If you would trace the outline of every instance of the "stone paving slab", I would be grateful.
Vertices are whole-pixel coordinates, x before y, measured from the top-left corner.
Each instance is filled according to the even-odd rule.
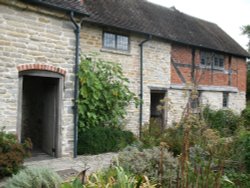
[[[69,158],[69,157],[49,159],[48,160],[34,161],[29,161],[24,163],[24,166],[35,166],[40,167],[38,166],[50,168],[55,171],[60,171],[69,169],[73,169],[79,172],[86,169],[87,168],[89,168],[87,172],[88,174],[92,172],[94,172],[106,167],[109,167],[113,158],[117,157],[118,153],[104,153],[106,154],[92,155],[83,156],[79,156],[76,158]]]
[[[106,154],[92,155],[83,156],[79,156],[76,158],[71,158],[67,157],[61,158],[56,158],[44,160],[36,161],[26,161],[24,164],[25,167],[46,167],[51,169],[57,172],[59,171],[59,174],[63,177],[61,178],[66,179],[71,176],[71,177],[87,168],[90,168],[87,170],[87,174],[89,174],[110,166],[112,159],[114,159],[119,155],[116,153],[104,153]],[[0,183],[0,188],[4,186],[4,181]]]

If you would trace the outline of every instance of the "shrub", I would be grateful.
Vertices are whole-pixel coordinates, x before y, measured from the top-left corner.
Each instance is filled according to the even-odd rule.
[[[180,155],[182,151],[183,145],[184,133],[184,129],[185,127],[190,125],[190,132],[189,143],[192,147],[195,143],[199,141],[201,132],[199,131],[202,126],[204,126],[202,121],[197,118],[193,116],[189,116],[188,121],[182,121],[178,124],[174,124],[173,126],[162,131],[161,130],[159,125],[153,121],[150,121],[150,124],[145,127],[142,133],[142,137],[141,139],[144,148],[150,148],[154,146],[159,146],[161,142],[165,142],[167,144],[169,151],[173,152],[175,156]]]
[[[61,184],[60,188],[83,188],[83,185],[80,179],[77,178],[75,179],[71,182],[65,182]]]
[[[250,186],[250,175],[248,174],[241,173],[237,172],[225,172],[225,178],[226,176],[229,181],[222,181],[222,183],[221,187],[224,188],[233,188],[237,187],[242,188],[249,188]]]
[[[114,167],[95,173],[91,174],[87,179],[86,184],[82,187],[87,188],[99,187],[116,188],[135,188],[139,187],[144,188],[155,188],[156,186],[157,185],[152,185],[146,176],[136,176],[124,170],[122,167],[118,166],[114,166]]]
[[[240,164],[241,162],[243,166],[247,173],[250,173],[250,131],[248,131],[244,129],[241,129],[236,136],[235,141],[235,147],[234,156],[235,160],[237,160]]]
[[[242,111],[241,116],[243,120],[245,127],[250,128],[250,106],[248,106]]]
[[[15,175],[7,182],[6,187],[11,188],[18,188],[22,187],[29,188],[58,188],[60,185],[62,181],[58,174],[51,170],[46,168],[41,168],[29,167],[27,168],[22,170],[17,174]]]
[[[149,124],[147,124],[143,127],[142,134],[140,141],[143,143],[143,147],[148,148],[150,148],[154,146],[159,146],[161,141],[162,133],[161,128],[158,122],[151,118]]]
[[[91,128],[97,126],[117,126],[121,124],[122,119],[126,113],[126,108],[133,100],[137,105],[138,100],[134,93],[131,92],[127,86],[129,82],[127,78],[123,75],[121,66],[119,64],[110,62],[103,61],[99,59],[96,60],[92,59],[83,59],[80,65],[79,71],[78,75],[80,88],[79,93],[78,107],[79,115],[79,131],[81,132],[86,129]]]
[[[165,148],[161,151],[159,147],[154,147],[151,149],[146,149],[140,150],[136,147],[129,146],[119,153],[118,158],[119,165],[123,167],[126,170],[134,174],[139,175],[145,175],[151,179],[149,180],[157,181],[158,183],[162,182],[164,186],[165,185],[169,184],[176,179],[177,159],[175,159],[171,153]],[[162,161],[162,166],[161,168],[160,161]]]
[[[206,122],[210,127],[211,128],[216,129],[220,132],[221,136],[230,136],[234,134],[234,132],[239,124],[241,118],[230,110],[227,109],[213,110],[208,107],[205,107],[203,111],[203,115]]]
[[[24,144],[20,144],[18,141],[16,136],[10,133],[7,133],[2,130],[4,129],[0,130],[0,178],[5,177],[3,176],[8,176],[14,173],[14,174],[17,173],[20,168],[21,168],[24,161],[24,158],[29,156],[29,151],[32,147],[31,141],[29,139],[24,142]]]
[[[130,144],[132,144],[135,140],[135,138],[132,132],[128,131],[121,130],[120,128],[106,127],[94,127],[92,128],[87,130],[83,132],[80,132],[78,136],[79,137],[78,142],[78,154],[97,154],[107,152],[116,152]]]

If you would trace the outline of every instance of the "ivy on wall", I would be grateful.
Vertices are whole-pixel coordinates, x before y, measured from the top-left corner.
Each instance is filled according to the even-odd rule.
[[[120,65],[116,63],[104,61],[100,59],[94,58],[82,58],[79,69],[79,97],[78,101],[79,123],[79,131],[81,132],[89,128],[99,126],[110,126],[119,127],[122,125],[122,121],[126,114],[126,108],[132,101],[138,106],[138,100],[134,93],[129,90],[128,85],[129,81],[123,74],[122,69]]]

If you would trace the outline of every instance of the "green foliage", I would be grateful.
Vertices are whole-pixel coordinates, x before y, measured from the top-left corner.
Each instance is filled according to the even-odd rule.
[[[242,26],[242,34],[246,35],[247,36],[249,40],[248,45],[248,52],[250,52],[250,25],[244,25],[246,26]]]
[[[160,145],[162,133],[161,128],[158,122],[151,118],[149,124],[147,124],[143,127],[142,134],[140,141],[143,143],[143,147],[146,148],[150,148],[154,146],[158,146]]]
[[[139,175],[145,175],[151,179],[149,180],[155,181],[159,183],[161,182],[165,185],[169,184],[176,179],[177,165],[177,159],[173,157],[172,153],[168,152],[169,151],[165,148],[161,151],[159,147],[154,147],[150,149],[144,149],[140,150],[136,147],[131,147],[131,146],[126,148],[121,152],[119,154],[118,159],[119,165],[123,167],[126,170],[134,174]],[[160,166],[160,162],[162,159],[162,167]],[[162,174],[162,177],[159,175]]]
[[[146,176],[136,176],[127,172],[123,168],[119,166],[115,166],[107,170],[96,173],[91,174],[87,179],[86,184],[82,187],[87,188],[100,188],[102,187],[109,188],[153,188],[157,186],[151,184]]]
[[[183,140],[184,133],[183,131],[183,127],[177,127],[179,126],[175,127],[167,128],[162,136],[162,141],[167,143],[169,151],[173,152],[174,156],[180,155],[182,150]]]
[[[24,169],[19,172],[10,179],[8,181],[6,185],[6,187],[11,188],[19,188],[23,187],[28,188],[58,188],[60,185],[62,181],[60,177],[56,173],[49,169],[45,168],[40,168],[30,167],[25,169]]]
[[[241,164],[242,162],[244,166],[247,173],[250,173],[250,131],[249,131],[245,129],[241,129],[236,136],[235,141],[235,152],[234,150],[236,160],[238,160]]]
[[[180,155],[182,151],[184,135],[184,129],[187,124],[188,123],[183,121],[182,121],[178,124],[174,124],[173,126],[162,131],[159,125],[155,121],[151,121],[149,122],[151,123],[144,127],[141,140],[144,148],[150,148],[154,146],[159,146],[161,142],[165,142],[167,144],[169,151],[173,152],[175,156]],[[193,118],[189,118],[189,123],[191,126],[191,130],[190,139],[189,141],[191,146],[200,141],[200,134],[199,129],[203,126],[203,122],[196,118],[197,117],[191,117]]]
[[[81,61],[79,72],[78,76],[80,85],[78,105],[79,117],[79,131],[81,132],[86,129],[98,126],[116,126],[121,125],[122,118],[124,118],[126,112],[126,108],[132,101],[139,103],[134,93],[131,92],[127,86],[129,82],[127,78],[123,75],[121,66],[117,63],[107,62],[99,59],[95,60],[86,58]]]
[[[240,121],[240,117],[234,113],[230,110],[227,109],[213,110],[208,107],[205,107],[203,111],[203,115],[206,122],[209,127],[215,129],[219,131],[222,136],[229,136],[233,135],[235,130],[236,130],[238,125]]]
[[[77,178],[72,182],[65,182],[61,184],[60,188],[83,188],[82,182]]]
[[[248,106],[242,111],[241,116],[243,120],[244,126],[248,128],[250,128],[250,106]],[[249,88],[250,90],[250,85]]]
[[[248,174],[241,173],[233,171],[234,172],[226,171],[224,177],[228,177],[226,178],[230,181],[225,181],[225,179],[220,183],[222,183],[221,186],[223,188],[249,188],[250,186],[250,175]]]
[[[223,175],[225,158],[229,159],[228,158],[227,156],[218,156],[216,152],[215,153],[211,153],[211,151],[207,151],[203,148],[199,146],[195,145],[195,146],[190,148],[189,152],[190,156],[190,163],[188,163],[188,166],[187,175],[185,176],[190,187],[209,187],[214,188],[221,187],[221,183],[224,183],[226,185],[232,185],[233,183],[226,177],[228,176]],[[219,142],[218,144],[220,148],[221,146],[221,150],[222,150],[226,149]]]
[[[97,154],[107,152],[115,152],[131,144],[135,141],[135,138],[132,132],[128,131],[121,130],[120,128],[104,127],[94,127],[92,128],[87,130],[83,132],[80,132],[78,136],[78,153],[79,155],[84,154]]]
[[[144,126],[143,130],[142,131],[142,136],[140,140],[142,142],[143,146],[143,148],[151,148],[155,146],[160,146],[160,143],[163,142],[167,143],[168,147],[169,150],[174,153],[175,156],[179,155],[181,153],[183,137],[183,128],[179,126],[174,126],[170,128],[168,128],[162,131],[160,126],[158,122],[151,119],[150,123]]]
[[[13,134],[4,132],[3,130],[4,129],[0,130],[0,178],[5,177],[3,176],[8,176],[14,173],[14,174],[17,173],[20,168],[21,168],[25,158],[29,156],[29,151],[32,147],[31,141],[29,139],[24,142],[24,144],[20,144],[17,139],[17,137]]]
[[[250,70],[248,70],[247,73],[247,85],[246,98],[249,103],[250,97]],[[250,63],[249,61],[248,64]],[[247,106],[249,106],[248,104]]]

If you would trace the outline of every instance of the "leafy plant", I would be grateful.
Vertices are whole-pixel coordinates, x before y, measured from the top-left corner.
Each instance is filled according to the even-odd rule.
[[[248,106],[242,111],[241,116],[243,120],[243,123],[246,128],[250,128],[250,106]],[[249,89],[250,91],[250,87],[249,85]],[[250,96],[250,92],[249,90],[249,94]],[[250,75],[250,70],[249,73]]]
[[[32,145],[30,139],[28,139],[22,144],[19,143],[16,136],[14,134],[8,133],[1,129],[0,132],[0,178],[13,174],[17,173],[20,168],[21,168],[24,161],[24,158],[28,157],[30,155],[30,151],[32,147]]]
[[[222,186],[220,187],[225,188],[249,188],[250,186],[250,176],[249,174],[239,173],[241,172],[230,171],[226,171],[225,174],[225,178],[226,176],[228,181],[225,181],[225,179],[221,182]]]
[[[154,147],[151,149],[144,149],[140,150],[136,147],[129,146],[119,153],[118,159],[119,165],[123,167],[126,170],[134,174],[139,175],[146,175],[150,180],[155,181],[164,185],[166,185],[170,184],[174,181],[176,177],[177,161],[173,156],[166,148]],[[116,161],[113,162],[116,163]]]
[[[73,181],[71,182],[66,182],[62,183],[60,188],[83,188],[82,182],[77,178]]]
[[[104,127],[94,127],[79,133],[78,146],[78,154],[97,154],[107,152],[114,152],[118,151],[131,144],[135,141],[135,138],[132,132],[128,131],[121,130],[120,128]]]
[[[127,172],[123,168],[119,166],[115,166],[107,170],[96,173],[91,174],[87,179],[86,184],[82,187],[87,188],[95,188],[99,187],[112,188],[154,188],[156,187],[156,185],[152,185],[146,176],[136,176]]]
[[[161,128],[158,122],[152,118],[151,117],[149,124],[144,125],[142,132],[142,137],[141,135],[140,141],[143,143],[143,147],[148,148],[150,148],[154,146],[159,146],[161,141],[162,133]]]
[[[148,148],[150,148],[154,146],[160,146],[160,142],[164,142],[168,145],[168,150],[174,153],[174,156],[180,155],[182,151],[184,135],[184,130],[187,125],[187,123],[183,121],[177,124],[174,124],[173,126],[161,131],[160,127],[156,122],[152,121],[149,122],[151,123],[144,127],[141,140],[143,144],[143,147]],[[196,144],[194,143],[200,142],[201,131],[200,131],[202,127],[205,127],[204,122],[195,117],[190,117],[188,121],[189,121],[190,131],[189,143],[191,147],[192,146]]]
[[[243,166],[247,173],[250,173],[250,131],[247,130],[243,128],[240,130],[239,130],[236,136],[235,141],[234,159],[238,161],[238,163],[244,164],[243,165]]]
[[[46,168],[41,168],[29,167],[27,168],[22,170],[15,175],[10,179],[7,182],[6,187],[11,188],[19,188],[23,187],[28,188],[58,188],[60,185],[62,181],[58,174],[51,170]]]
[[[227,109],[213,110],[208,107],[205,107],[203,111],[203,115],[206,122],[210,128],[217,129],[223,137],[224,136],[232,136],[237,128],[239,124],[240,120],[240,117],[236,114],[230,110]]]
[[[132,102],[138,103],[137,97],[132,93],[128,87],[129,80],[123,75],[121,66],[119,64],[105,61],[93,57],[89,58],[82,59],[78,75],[80,85],[78,105],[79,117],[79,131],[82,132],[88,128],[92,128],[98,126],[111,126],[115,127],[122,124],[122,120],[126,114],[126,107]]]
[[[230,181],[225,174],[223,174],[225,167],[225,159],[228,159],[228,156],[224,155],[220,152],[227,149],[228,148],[225,148],[227,144],[218,142],[218,140],[214,142],[215,146],[209,146],[209,151],[207,151],[201,147],[197,145],[194,146],[189,149],[189,159],[190,163],[186,164],[188,165],[187,173],[185,177],[185,183],[186,183],[191,187],[206,187],[217,188],[221,187],[222,182],[223,183],[229,185],[233,185],[234,183]],[[222,150],[218,150],[219,147]],[[228,151],[224,151],[225,154]],[[213,148],[210,147],[215,147]]]

